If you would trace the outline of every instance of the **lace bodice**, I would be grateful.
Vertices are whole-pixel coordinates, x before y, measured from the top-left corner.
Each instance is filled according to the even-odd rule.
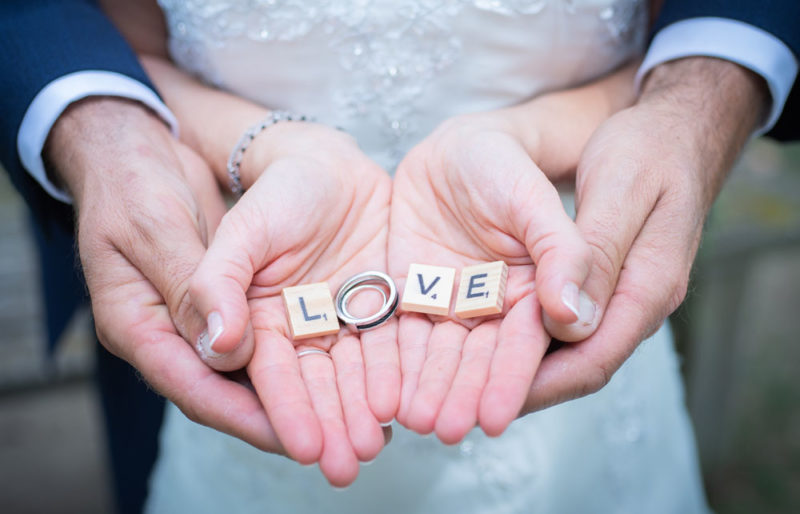
[[[407,150],[446,117],[470,111],[491,109],[517,103],[541,92],[579,83],[607,72],[640,50],[644,34],[647,7],[639,0],[291,0],[160,0],[168,21],[171,55],[181,66],[213,84],[270,107],[293,110],[345,128],[358,139],[363,149],[390,170]]]

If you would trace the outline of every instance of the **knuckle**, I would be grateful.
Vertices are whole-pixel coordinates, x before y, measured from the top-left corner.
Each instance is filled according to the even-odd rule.
[[[608,286],[610,291],[616,283],[620,264],[622,261],[622,250],[615,244],[607,239],[602,240],[592,237],[587,242],[591,250],[592,273],[599,273]]]
[[[598,391],[607,385],[610,381],[614,372],[609,364],[602,362],[596,362],[591,366],[586,379],[579,391],[579,397],[587,396]]]
[[[175,326],[179,333],[185,339],[189,340],[191,336],[189,332],[190,320],[197,312],[194,307],[189,298],[188,293],[184,287],[183,293],[180,294],[180,299],[169,305],[170,315]]]
[[[203,424],[203,418],[197,406],[190,402],[182,402],[175,401],[182,413],[190,420],[195,423]]]
[[[169,277],[164,286],[164,291],[161,292],[169,308],[170,314],[176,314],[183,303],[188,301],[188,289],[189,281],[196,268],[196,264],[192,262],[181,259],[176,259],[167,267],[161,268],[168,271]]]
[[[666,315],[668,315],[675,311],[684,301],[688,292],[688,284],[689,278],[687,273],[681,273],[673,277],[672,281],[667,289],[669,293],[667,298],[666,307]]]

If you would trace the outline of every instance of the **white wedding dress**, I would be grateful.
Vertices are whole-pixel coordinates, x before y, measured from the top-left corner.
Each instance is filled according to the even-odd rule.
[[[605,74],[641,50],[646,31],[646,6],[637,0],[160,0],[168,21],[171,54],[177,63],[210,83],[271,107],[312,115],[355,136],[364,150],[390,171],[409,148],[451,115],[509,106],[544,91],[569,87]],[[331,488],[316,467],[302,467],[282,457],[262,453],[242,442],[188,421],[174,405],[168,408],[147,510],[151,513],[320,513],[586,513],[707,513],[689,419],[686,414],[678,362],[666,327],[642,344],[602,391],[516,420],[502,437],[491,439],[474,429],[461,444],[447,447],[433,437],[420,437],[395,424],[393,440],[371,465],[364,465],[356,482],[344,491]]]

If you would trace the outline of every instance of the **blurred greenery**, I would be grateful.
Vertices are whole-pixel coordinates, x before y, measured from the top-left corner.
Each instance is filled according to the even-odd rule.
[[[781,145],[765,140],[753,141],[733,171],[710,214],[686,301],[672,317],[687,382],[687,399],[696,429],[709,500],[716,513],[800,513],[800,372],[800,249],[800,144]]]

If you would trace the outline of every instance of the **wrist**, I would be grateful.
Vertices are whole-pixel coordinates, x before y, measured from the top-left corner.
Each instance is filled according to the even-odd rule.
[[[585,85],[570,89],[547,93],[519,106],[521,140],[527,151],[551,180],[557,181],[572,178],[583,148],[597,128],[613,114],[633,104],[635,100],[633,83],[637,62],[630,62],[612,73]]]
[[[693,127],[700,130],[723,130],[728,136],[746,140],[763,120],[767,113],[770,98],[768,88],[762,77],[732,62],[711,57],[691,57],[663,63],[653,69],[643,81],[642,90],[638,103],[668,106],[670,110],[694,119]]]
[[[159,153],[165,141],[170,141],[173,137],[162,120],[145,106],[135,101],[116,97],[90,97],[71,104],[53,125],[43,149],[42,154],[52,180],[65,188],[74,198],[76,206],[80,206],[88,184],[95,180],[105,180],[118,168],[117,164],[127,158],[125,154],[142,153]]]
[[[710,57],[692,57],[668,62],[655,67],[645,79],[637,106],[646,108],[653,115],[652,122],[670,130],[679,131],[684,136],[676,139],[686,145],[684,151],[694,159],[696,169],[705,180],[708,204],[712,201],[739,153],[754,131],[759,127],[767,113],[770,97],[766,85],[761,77],[735,63]]]
[[[363,156],[354,139],[343,131],[319,123],[295,119],[285,120],[272,124],[256,134],[243,156],[239,171],[242,187],[247,190],[271,164],[281,159],[296,158],[309,159],[318,161],[321,168],[337,171],[353,171],[349,165]],[[226,176],[226,185],[230,184],[230,177]],[[232,145],[229,151],[234,150],[237,145]],[[242,130],[239,137],[249,129]],[[271,119],[268,114],[265,119]]]

